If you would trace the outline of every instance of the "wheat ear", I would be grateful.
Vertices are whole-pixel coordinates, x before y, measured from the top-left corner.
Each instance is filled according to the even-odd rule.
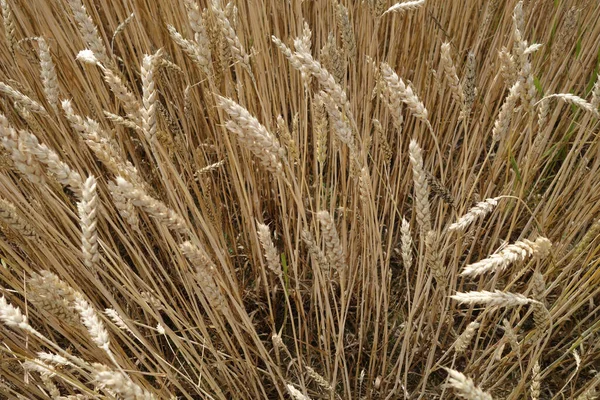
[[[526,239],[518,241],[513,244],[509,245],[501,251],[485,259],[469,265],[465,267],[461,273],[462,276],[477,276],[492,271],[500,272],[506,269],[509,264],[516,262],[523,261],[528,257],[534,255],[540,258],[547,256],[551,247],[551,242],[546,238],[540,237],[534,242]]]
[[[183,235],[188,235],[189,231],[186,226],[185,220],[176,212],[168,207],[163,203],[146,194],[144,190],[121,177],[117,177],[114,185],[113,190],[117,192],[124,198],[130,201],[135,206],[140,208],[170,229]]]
[[[157,61],[161,56],[161,49],[158,52],[152,55],[145,55],[143,61],[141,71],[143,97],[142,106],[140,109],[142,128],[148,142],[153,144],[157,131],[157,121],[156,117],[157,103],[157,96],[158,96],[155,85],[155,72]]]
[[[418,223],[423,237],[431,230],[431,216],[429,198],[429,192],[427,180],[423,165],[422,150],[414,139],[410,141],[409,150],[409,156],[412,167],[416,201],[415,202]]]
[[[27,281],[28,295],[28,299],[34,306],[51,314],[61,321],[63,321],[70,325],[76,325],[79,321],[79,315],[73,310],[73,306],[77,292],[52,272],[45,270],[32,273],[30,278]]]
[[[458,292],[450,297],[460,303],[469,304],[485,304],[491,307],[497,306],[502,307],[513,307],[521,305],[526,305],[532,303],[538,303],[537,301],[526,297],[520,294],[504,292],[497,290],[493,292],[487,291],[480,291],[478,292],[474,291],[463,293]]]
[[[39,48],[39,54],[41,70],[41,77],[47,101],[56,112],[58,109],[58,100],[59,92],[57,76],[54,62],[53,62],[48,44],[44,38],[39,37],[37,40]]]
[[[481,389],[474,384],[472,379],[467,377],[463,374],[455,370],[445,368],[448,373],[448,385],[452,387],[455,391],[458,396],[467,400],[492,400],[492,396]]]
[[[495,198],[489,198],[483,201],[478,203],[473,207],[464,215],[458,219],[455,223],[451,224],[448,228],[449,231],[461,231],[465,230],[468,226],[476,220],[485,216],[491,212],[498,203],[499,197]]]
[[[332,265],[337,268],[345,267],[346,261],[345,253],[342,247],[337,230],[336,229],[334,220],[328,211],[321,211],[317,213],[317,218],[321,225],[321,231],[327,252],[326,253],[329,260]]]
[[[282,271],[281,266],[279,260],[279,254],[272,240],[269,228],[266,224],[257,223],[258,229],[257,231],[259,239],[263,247],[265,259],[266,259],[268,268],[278,277],[282,277]]]
[[[411,87],[406,85],[404,82],[388,64],[382,62],[381,69],[382,77],[386,83],[391,92],[396,93],[407,106],[413,116],[430,126],[428,119],[428,112],[424,105],[413,91]]]
[[[251,74],[250,59],[249,55],[245,51],[244,47],[232,27],[220,5],[220,0],[212,0],[212,9],[216,17],[223,36],[226,40],[228,44],[234,59],[238,62]]]
[[[94,363],[92,367],[92,379],[99,389],[105,390],[112,395],[116,395],[125,400],[153,400],[157,398],[154,395],[133,382],[127,375],[122,372],[109,369],[107,366],[100,364]]]
[[[454,345],[454,348],[457,353],[461,353],[465,352],[477,330],[480,326],[480,323],[474,321],[469,324],[457,339]]]
[[[446,42],[441,47],[441,64],[440,69],[443,70],[447,80],[450,86],[451,92],[455,100],[461,108],[462,111],[466,105],[464,92],[457,74],[456,68],[452,60],[450,52],[450,44]]]
[[[14,19],[13,14],[6,0],[0,0],[0,6],[2,10],[3,23],[5,34],[6,39],[11,53],[14,51],[14,47],[16,43],[15,23]]]
[[[83,184],[82,189],[82,199],[78,206],[80,220],[82,232],[82,250],[84,258],[84,263],[87,268],[91,269],[98,263],[99,257],[97,227],[98,211],[98,197],[96,191],[96,180],[93,176],[89,176]]]
[[[19,233],[25,237],[31,240],[36,240],[39,238],[34,228],[25,220],[18,214],[15,206],[10,202],[1,198],[0,199],[0,220]]]
[[[510,126],[510,122],[512,118],[512,114],[519,98],[519,94],[521,89],[521,83],[517,80],[510,90],[502,105],[497,118],[494,123],[492,134],[493,141],[497,142],[506,136]]]
[[[74,15],[75,20],[78,24],[80,33],[86,45],[93,53],[97,60],[104,65],[112,67],[113,61],[109,57],[102,39],[99,34],[97,28],[92,19],[88,14],[86,9],[81,0],[67,0],[68,3]]]
[[[216,281],[216,266],[205,252],[204,250],[193,244],[189,240],[180,245],[180,248],[183,254],[196,269],[196,277],[199,283],[209,305],[218,310],[224,310],[226,302],[224,297]]]
[[[397,3],[392,6],[385,11],[383,15],[390,13],[402,13],[408,11],[412,11],[421,8],[425,4],[425,0],[412,0],[414,1],[409,1]]]
[[[202,14],[195,0],[184,0],[190,26],[194,32],[194,38],[199,47],[200,53],[203,59],[207,61],[206,69],[208,72],[212,62],[210,42],[204,21],[202,17]]]
[[[286,386],[291,396],[296,400],[312,400],[306,395],[305,395],[300,391],[290,384],[287,384]]]
[[[350,20],[348,10],[345,6],[340,3],[336,4],[336,16],[338,26],[342,34],[342,40],[344,45],[344,49],[347,55],[351,60],[355,60],[357,55],[357,48],[356,41],[353,28]]]
[[[206,55],[200,45],[192,41],[186,39],[171,25],[166,25],[172,40],[181,48],[184,53],[188,55],[192,60],[205,74],[209,75],[210,71],[211,59],[206,58]]]
[[[34,100],[17,90],[8,85],[3,82],[0,82],[0,93],[4,94],[8,96],[13,100],[21,105],[29,111],[43,115],[48,115],[46,109],[40,104]]]
[[[578,96],[568,93],[557,93],[559,94],[554,94],[546,96],[541,100],[546,100],[552,98],[558,98],[568,103],[573,104],[577,106],[594,115],[595,117],[600,118],[600,112],[597,106],[595,108],[592,103],[589,103],[584,99]]]
[[[42,166],[34,156],[28,150],[20,138],[15,129],[11,127],[8,121],[4,115],[0,114],[0,138],[3,146],[10,155],[16,169],[26,176],[33,184],[41,184],[45,182],[46,178]]]
[[[241,143],[256,156],[267,169],[276,174],[282,172],[282,163],[285,153],[278,141],[264,126],[243,107],[238,104],[234,101],[225,97],[217,96],[217,105],[230,116],[231,120],[226,123],[226,127],[232,132],[237,134]]]

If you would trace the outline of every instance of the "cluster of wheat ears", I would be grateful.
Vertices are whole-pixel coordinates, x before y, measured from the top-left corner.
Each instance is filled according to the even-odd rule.
[[[596,399],[600,390],[600,78],[600,2],[589,0],[468,1],[418,0],[394,4],[384,0],[346,1],[284,0],[230,1],[0,0],[3,23],[0,35],[0,398],[12,399],[444,399]]]

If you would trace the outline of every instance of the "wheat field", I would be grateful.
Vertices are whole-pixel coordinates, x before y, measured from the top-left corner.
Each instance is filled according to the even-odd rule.
[[[597,399],[600,385],[600,3],[590,0],[415,0],[396,3],[386,0],[171,0],[1,0],[0,45],[0,398],[11,399],[512,399]]]

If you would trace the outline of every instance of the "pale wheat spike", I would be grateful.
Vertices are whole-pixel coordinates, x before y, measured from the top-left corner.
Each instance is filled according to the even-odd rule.
[[[469,51],[467,58],[465,70],[465,75],[464,80],[462,84],[463,91],[465,96],[465,102],[466,112],[470,113],[477,93],[476,82],[476,61],[475,52]]]
[[[541,100],[546,100],[552,98],[558,98],[568,103],[573,104],[589,112],[595,116],[595,117],[600,118],[600,112],[597,107],[594,107],[593,104],[589,103],[584,99],[575,95],[568,93],[557,93],[559,94],[554,94],[546,96]]]
[[[57,153],[50,149],[44,144],[39,142],[36,136],[29,132],[23,130],[19,132],[19,140],[22,141],[28,151],[35,156],[38,161],[46,166],[49,172],[53,174],[59,182],[65,186],[69,186],[78,197],[81,197],[81,190],[83,181],[79,173],[73,170],[65,163],[61,160]]]
[[[210,40],[209,40],[206,28],[205,23],[202,17],[202,14],[195,0],[185,0],[184,2],[186,9],[190,26],[194,32],[194,38],[199,47],[199,50],[202,56],[208,63],[209,66],[212,62],[210,46]]]
[[[292,64],[295,68],[307,74],[314,76],[321,86],[323,90],[333,98],[336,104],[343,108],[349,119],[352,119],[351,108],[346,93],[339,83],[337,83],[333,75],[328,71],[317,61],[316,61],[303,45],[301,39],[295,39],[294,43],[297,51],[292,56],[293,61]]]
[[[461,109],[465,107],[465,97],[463,89],[460,83],[460,80],[457,74],[456,68],[453,62],[450,52],[450,44],[447,42],[441,45],[441,55],[440,70],[443,70],[447,80],[450,86],[451,92],[455,100],[459,105]]]
[[[13,328],[17,328],[29,332],[33,332],[33,328],[29,324],[26,316],[24,316],[19,308],[14,306],[8,302],[3,294],[0,298],[0,320],[9,327]]]
[[[167,28],[172,39],[177,45],[181,47],[182,51],[188,55],[196,65],[198,65],[203,72],[208,75],[210,74],[211,59],[207,58],[205,52],[201,49],[199,44],[186,39],[171,25],[167,25]]]
[[[341,142],[347,145],[349,149],[354,150],[354,135],[347,119],[339,109],[337,104],[333,98],[326,91],[320,91],[318,95],[322,101],[328,113],[330,125],[338,138]]]
[[[489,214],[497,205],[500,197],[490,198],[478,203],[473,207],[464,215],[455,222],[448,227],[448,231],[460,231],[465,230],[468,226],[479,218],[481,218]]]
[[[327,258],[325,254],[317,244],[314,239],[312,233],[308,231],[303,229],[301,233],[301,238],[308,248],[309,254],[313,256],[316,262],[317,266],[323,270],[327,274],[329,271],[329,267]]]
[[[111,193],[114,205],[121,216],[129,225],[135,232],[140,232],[139,223],[139,218],[136,209],[131,200],[124,196],[121,191],[117,188],[116,184],[112,182],[108,182],[108,187]]]
[[[95,177],[90,175],[83,184],[82,189],[82,200],[78,204],[78,208],[82,233],[82,245],[81,245],[85,266],[90,269],[94,268],[98,262],[99,258],[97,226],[98,212],[98,197],[96,191],[96,181]]]
[[[58,109],[58,101],[59,91],[56,71],[55,66],[50,53],[50,49],[45,39],[40,37],[37,39],[39,48],[39,54],[41,70],[41,77],[44,88],[45,95],[48,102],[56,113]]]
[[[470,344],[473,338],[473,337],[480,325],[478,322],[472,321],[474,322],[469,323],[465,329],[457,339],[454,345],[454,348],[457,353],[461,353],[465,352],[467,348]]]
[[[508,132],[511,120],[519,95],[521,88],[521,83],[517,80],[511,88],[502,105],[499,113],[494,125],[492,135],[493,141],[497,142],[504,138]]]
[[[52,272],[45,270],[32,273],[30,278],[27,281],[28,297],[28,301],[36,307],[49,313],[61,321],[65,322],[70,325],[76,325],[79,321],[79,316],[73,309],[73,304],[78,293],[71,287]]]
[[[37,358],[45,363],[49,365],[54,365],[74,367],[76,365],[70,361],[66,358],[60,355],[46,352],[37,352]]]
[[[282,277],[282,271],[279,259],[279,254],[272,240],[269,228],[266,224],[257,223],[258,228],[257,233],[264,250],[264,255],[267,262],[268,267],[277,277]]]
[[[338,233],[336,229],[334,220],[328,211],[321,211],[317,213],[317,218],[321,225],[321,231],[325,244],[327,252],[327,256],[331,264],[336,268],[340,268],[346,265],[346,257],[340,241]]]
[[[357,55],[356,38],[355,40],[354,30],[350,21],[348,9],[339,2],[336,6],[336,12],[338,27],[342,34],[342,39],[344,46],[344,50],[349,58],[352,60],[355,60]]]
[[[238,62],[251,74],[250,59],[249,55],[245,51],[244,47],[239,39],[221,7],[220,0],[212,0],[212,9],[216,17],[222,33],[228,44],[234,59]]]
[[[314,380],[317,385],[329,392],[332,393],[334,390],[330,383],[322,376],[314,370],[314,369],[307,365],[305,365],[305,368],[309,377]]]
[[[304,48],[308,49],[308,51],[311,51],[312,45],[312,32],[309,25],[306,21],[303,21],[302,40]]]
[[[97,122],[89,118],[85,119],[75,113],[70,102],[66,100],[62,102],[62,107],[68,120],[71,125],[82,137],[88,146],[102,163],[115,175],[121,175],[134,182],[142,184],[142,180],[135,167],[120,154],[118,144],[100,126]]]
[[[183,235],[188,235],[189,231],[186,225],[186,221],[177,213],[168,207],[163,203],[146,194],[144,190],[121,177],[117,177],[113,189],[119,193],[124,198],[132,202],[133,205],[141,209],[157,220],[168,228]]]
[[[414,139],[410,141],[409,150],[409,156],[412,167],[416,202],[415,200],[415,205],[417,216],[417,221],[423,237],[431,230],[431,216],[429,198],[429,192],[427,180],[423,165],[422,150]]]
[[[112,394],[113,396],[116,395],[125,400],[153,400],[157,399],[154,395],[133,382],[124,372],[112,370],[105,365],[94,363],[92,366],[92,376],[94,384],[100,389]]]
[[[3,82],[0,82],[0,93],[5,94],[28,110],[29,111],[43,115],[48,115],[47,111],[42,105],[15,89]]]
[[[217,282],[217,275],[216,266],[204,250],[193,244],[189,240],[180,245],[181,251],[188,260],[196,269],[196,277],[209,306],[221,311],[225,310],[226,301]]]
[[[504,336],[510,344],[511,348],[514,352],[518,351],[520,347],[517,334],[507,319],[503,319]]]
[[[17,213],[16,207],[10,202],[1,198],[0,199],[0,220],[20,234],[27,238],[31,240],[35,240],[39,239],[38,235],[33,227]]]
[[[460,303],[467,304],[485,304],[490,307],[498,306],[499,307],[513,307],[521,305],[526,305],[532,303],[537,303],[537,301],[528,298],[520,294],[504,292],[497,290],[493,292],[487,291],[473,291],[465,293],[458,292],[450,297]]]
[[[401,231],[401,250],[404,267],[407,271],[411,268],[413,259],[412,254],[412,238],[410,230],[410,224],[403,216],[402,220]]]
[[[261,162],[267,169],[276,174],[281,173],[283,167],[282,162],[285,158],[285,152],[275,137],[254,117],[243,107],[238,104],[233,100],[223,97],[217,95],[216,100],[219,107],[228,114],[231,120],[226,122],[226,126],[229,130],[238,135],[239,141],[251,151]]]
[[[287,384],[286,386],[291,396],[296,400],[312,400],[306,395],[305,395],[300,391],[290,384]]]
[[[523,37],[522,33],[524,28],[523,5],[521,0],[515,7],[513,15],[513,35],[514,41],[513,50],[520,67],[518,74],[519,90],[519,94],[522,99],[524,105],[530,112],[533,108],[536,91],[531,63],[529,59],[528,46],[527,42]]]
[[[385,81],[380,80],[382,88],[381,93],[381,97],[386,98],[384,103],[388,109],[391,115],[394,126],[398,132],[398,134],[402,133],[404,118],[402,113],[403,103],[403,98],[402,93],[394,89],[392,85],[385,84]]]
[[[404,82],[388,64],[382,62],[381,67],[382,77],[386,83],[390,91],[398,94],[403,102],[407,105],[413,116],[430,126],[428,119],[428,112],[424,105],[413,91],[411,87],[406,85]]]
[[[111,308],[107,308],[104,310],[104,314],[108,316],[115,325],[120,329],[126,332],[127,332],[133,336],[135,336],[135,335],[131,329],[129,328],[120,315],[115,309]]]
[[[517,70],[516,63],[514,57],[508,50],[505,46],[498,53],[500,61],[500,74],[503,78],[505,86],[508,86],[514,83],[517,79]]]
[[[591,99],[590,103],[593,109],[597,111],[600,106],[600,74],[598,74],[596,78],[596,81],[593,87],[592,92]]]
[[[158,52],[152,55],[145,55],[143,61],[141,72],[142,83],[143,103],[140,109],[142,128],[148,142],[153,144],[157,130],[156,108],[157,110],[157,96],[158,96],[155,85],[156,85],[154,76],[157,62],[161,55],[160,49]]]
[[[539,400],[540,396],[541,388],[541,384],[540,365],[538,360],[534,364],[531,374],[532,376],[532,380],[530,388],[531,400]]]
[[[412,11],[417,9],[421,7],[425,4],[425,0],[414,0],[412,1],[408,1],[395,4],[386,10],[383,15],[390,13],[402,13],[408,11]]]
[[[73,306],[75,310],[77,310],[80,315],[82,323],[86,327],[91,338],[96,345],[110,355],[112,354],[109,347],[110,346],[110,342],[108,333],[96,310],[85,300],[81,294],[77,294],[75,298]]]
[[[2,10],[3,24],[4,26],[5,36],[7,40],[10,51],[13,52],[16,43],[15,24],[14,18],[11,10],[6,0],[0,0],[0,6]]]
[[[0,114],[0,138],[3,146],[9,154],[17,170],[24,174],[33,184],[43,184],[46,180],[46,178],[42,167],[38,160],[35,158],[27,148],[14,128],[12,128],[4,115]]]
[[[68,3],[74,15],[75,20],[79,26],[79,30],[83,40],[99,62],[107,66],[112,67],[113,61],[108,55],[103,41],[98,32],[97,28],[92,19],[88,14],[86,9],[81,0],[67,0]]]
[[[525,239],[516,242],[508,246],[498,253],[492,255],[485,259],[469,265],[465,267],[461,273],[462,276],[477,276],[491,271],[500,272],[504,271],[511,263],[523,261],[528,257],[534,255],[540,258],[547,256],[551,247],[551,242],[546,238],[542,237],[538,237],[535,242]]]
[[[463,374],[453,369],[445,368],[448,373],[448,383],[455,391],[458,396],[467,400],[492,400],[492,396],[476,386],[471,378],[468,378]]]

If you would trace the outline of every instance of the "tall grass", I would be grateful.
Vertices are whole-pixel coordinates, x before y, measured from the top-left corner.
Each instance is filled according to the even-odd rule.
[[[10,399],[277,399],[596,398],[600,353],[600,149],[599,130],[600,4],[590,1],[413,1],[396,4],[385,1],[177,1],[1,0],[3,25],[0,41],[0,321],[0,397]]]

